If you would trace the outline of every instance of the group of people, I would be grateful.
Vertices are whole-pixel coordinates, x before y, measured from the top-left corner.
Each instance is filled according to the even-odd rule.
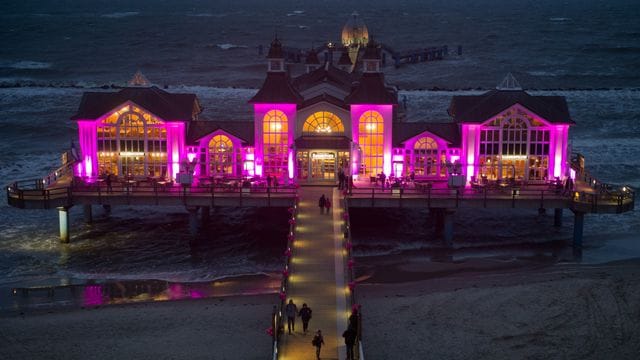
[[[309,322],[312,317],[312,309],[305,303],[303,303],[302,307],[299,311],[296,305],[291,298],[285,307],[285,314],[287,318],[287,324],[288,332],[290,335],[295,332],[296,317],[300,317],[303,324],[303,334],[307,335]],[[354,308],[348,320],[348,326],[342,335],[344,339],[346,347],[346,360],[355,360],[354,352],[354,348],[358,334],[359,320],[359,316],[357,308]],[[321,349],[324,344],[324,340],[321,329],[318,329],[314,335],[311,343],[316,348],[316,358],[320,360],[320,355]]]
[[[329,213],[332,205],[330,199],[323,194],[320,198],[318,202],[318,205],[320,209],[320,213],[322,214],[326,211],[327,215]]]
[[[295,330],[295,324],[297,316],[301,318],[303,326],[303,334],[307,335],[309,322],[312,317],[312,309],[305,303],[303,303],[302,307],[299,311],[296,305],[291,298],[285,308],[285,312],[287,320],[288,333],[291,335]],[[321,330],[318,329],[312,340],[312,344],[316,349],[316,355],[317,359],[320,359],[320,353],[322,345],[324,345],[324,341]]]

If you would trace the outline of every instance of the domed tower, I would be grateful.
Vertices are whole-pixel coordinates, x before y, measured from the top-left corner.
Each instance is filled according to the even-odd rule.
[[[354,46],[363,46],[367,44],[369,39],[369,35],[368,30],[362,19],[359,18],[357,12],[354,12],[344,26],[342,30],[342,44],[347,47]]]

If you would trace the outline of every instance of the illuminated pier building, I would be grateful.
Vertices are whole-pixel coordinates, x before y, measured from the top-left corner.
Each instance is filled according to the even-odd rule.
[[[161,176],[175,180],[183,163],[193,164],[194,176],[267,177],[278,178],[282,183],[335,181],[341,168],[348,176],[370,178],[383,174],[399,177],[412,175],[421,180],[445,180],[452,174],[464,174],[467,180],[484,178],[489,180],[514,179],[527,181],[569,177],[568,133],[572,122],[564,97],[555,96],[534,96],[524,92],[510,74],[496,89],[477,95],[454,96],[449,107],[450,122],[434,123],[422,118],[399,121],[398,90],[386,83],[381,69],[380,48],[369,41],[364,52],[361,69],[350,71],[346,52],[335,62],[320,62],[312,51],[306,60],[306,73],[292,78],[286,70],[280,40],[272,41],[267,57],[267,73],[263,85],[249,101],[254,111],[254,121],[220,121],[199,119],[202,108],[195,94],[173,94],[149,85],[144,81],[134,81],[134,85],[116,92],[89,92],[84,94],[77,113],[71,118],[78,122],[81,162],[75,170],[77,177],[97,177],[110,173],[117,176]]]

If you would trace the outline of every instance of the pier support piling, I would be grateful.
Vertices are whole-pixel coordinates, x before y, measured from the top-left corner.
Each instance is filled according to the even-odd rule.
[[[103,207],[103,208],[105,212],[105,214],[109,215],[111,212],[111,205],[106,204],[101,206]]]
[[[454,218],[454,211],[444,209],[442,212],[443,220],[443,237],[446,247],[451,247],[453,244],[453,236],[454,226],[453,222]]]
[[[71,207],[58,207],[59,215],[59,227],[60,241],[64,243],[68,243],[70,238],[69,233],[69,215],[68,211]]]
[[[205,225],[209,222],[210,216],[210,208],[209,206],[205,206],[201,208],[201,217],[202,227],[207,226]]]
[[[189,233],[193,236],[197,235],[199,226],[198,221],[198,207],[187,207],[187,211],[189,212]]]
[[[84,215],[84,219],[87,224],[88,224],[92,223],[93,219],[92,218],[92,205],[84,205],[83,207]]]
[[[584,218],[585,212],[574,211],[574,218],[573,241],[573,245],[574,249],[582,249],[583,228],[584,222]]]
[[[554,211],[554,227],[561,227],[562,225],[563,208],[555,208]]]
[[[435,215],[435,229],[437,235],[442,235],[443,241],[446,247],[451,247],[453,243],[453,239],[454,223],[453,225],[455,211],[447,209],[438,208],[429,210]]]

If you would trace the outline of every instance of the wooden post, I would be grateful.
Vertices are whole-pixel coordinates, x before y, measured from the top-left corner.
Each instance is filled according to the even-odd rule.
[[[70,238],[69,233],[69,216],[68,211],[70,207],[58,207],[59,215],[59,229],[60,241],[64,243],[68,243]]]
[[[554,211],[554,227],[561,227],[562,225],[563,208],[555,208]]]
[[[187,211],[189,212],[189,232],[192,236],[196,236],[198,233],[199,224],[198,223],[198,207],[189,207],[191,206],[187,207]]]
[[[451,247],[453,243],[453,233],[454,223],[453,225],[454,215],[455,211],[445,209],[442,210],[443,224],[443,236],[444,242],[446,247]]]
[[[578,249],[582,249],[583,228],[584,222],[584,218],[585,212],[574,211],[574,218],[573,241],[573,247]]]
[[[84,205],[83,207],[84,215],[84,219],[87,224],[93,223],[92,222],[92,205],[88,204],[90,205]]]

